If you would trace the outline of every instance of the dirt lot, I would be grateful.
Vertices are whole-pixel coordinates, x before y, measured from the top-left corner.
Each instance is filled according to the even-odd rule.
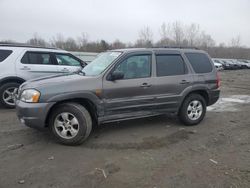
[[[222,97],[216,105],[208,108],[207,116],[199,126],[185,127],[178,122],[175,117],[163,116],[103,125],[100,129],[95,130],[85,144],[77,147],[62,146],[54,142],[48,133],[40,132],[20,125],[13,110],[0,109],[0,188],[13,187],[66,187],[127,187],[155,187],[159,188],[174,187],[199,187],[203,188],[210,187],[250,187],[250,70],[221,72],[222,82]]]

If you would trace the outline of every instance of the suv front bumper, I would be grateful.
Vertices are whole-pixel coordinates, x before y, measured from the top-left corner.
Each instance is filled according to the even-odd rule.
[[[46,125],[46,120],[48,112],[55,103],[26,103],[19,100],[17,100],[16,103],[16,109],[17,115],[22,124],[24,124],[29,127],[40,129],[44,129]]]

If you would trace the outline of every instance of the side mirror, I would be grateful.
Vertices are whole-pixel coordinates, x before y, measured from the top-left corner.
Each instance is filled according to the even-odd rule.
[[[88,64],[86,62],[82,61],[80,61],[81,68],[82,66],[83,68]]]
[[[124,73],[120,71],[116,71],[112,73],[111,72],[110,80],[112,81],[122,79],[124,78]]]

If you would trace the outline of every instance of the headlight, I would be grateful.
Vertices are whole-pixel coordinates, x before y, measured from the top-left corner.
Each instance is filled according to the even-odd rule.
[[[23,91],[20,98],[21,101],[29,103],[37,103],[39,100],[40,96],[40,92],[34,89],[27,89]]]

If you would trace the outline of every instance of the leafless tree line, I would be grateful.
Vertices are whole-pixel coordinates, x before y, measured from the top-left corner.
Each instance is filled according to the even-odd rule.
[[[205,47],[211,47],[215,46],[215,42],[210,35],[201,30],[199,25],[197,24],[184,25],[180,22],[177,21],[172,23],[167,24],[163,23],[160,29],[160,33],[161,39],[156,43],[159,45],[189,46],[194,47],[192,46]]]
[[[153,32],[149,26],[143,27],[138,33],[138,39],[133,43],[125,43],[117,39],[113,42],[110,43],[104,40],[94,41],[90,41],[87,33],[83,33],[79,36],[75,38],[70,37],[66,38],[61,34],[58,34],[47,41],[35,33],[33,37],[26,42],[27,44],[43,46],[50,47],[55,47],[71,51],[99,52],[105,51],[110,49],[114,49],[138,47],[165,47],[169,46],[176,47],[182,46],[183,47],[196,47],[207,51],[212,57],[225,58],[235,58],[250,59],[250,49],[245,47],[241,45],[241,41],[240,36],[233,37],[230,43],[226,45],[222,43],[217,45],[215,41],[211,36],[201,29],[199,25],[194,23],[193,24],[185,25],[181,22],[176,21],[171,23],[163,23],[159,29],[159,34],[160,38],[157,42],[153,40],[154,36]],[[12,41],[1,41],[4,42],[14,42]]]

